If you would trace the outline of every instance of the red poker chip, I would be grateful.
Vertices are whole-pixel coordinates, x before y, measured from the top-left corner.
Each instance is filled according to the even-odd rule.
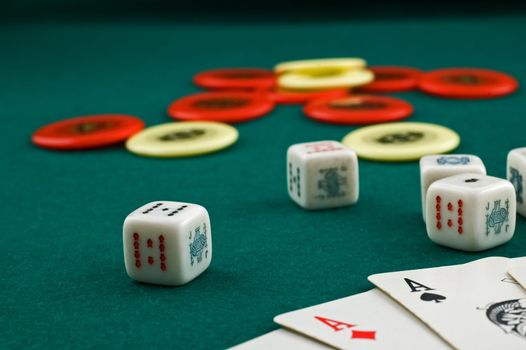
[[[222,91],[220,92],[207,92],[190,95],[177,100],[170,105],[168,109],[168,113],[171,118],[176,119],[194,121],[215,121],[227,123],[233,123],[246,121],[258,118],[270,112],[274,107],[274,102],[270,97],[268,93],[256,92]]]
[[[305,91],[307,92],[289,91],[276,89],[270,92],[271,97],[277,104],[302,104],[306,103],[311,100],[315,99],[328,98],[334,98],[343,97],[349,94],[349,89],[339,89],[319,91]]]
[[[258,89],[269,90],[275,86],[276,82],[276,77],[274,71],[256,68],[228,68],[224,69],[218,69],[206,71],[196,74],[193,79],[194,83],[198,86],[207,89],[243,89]]]
[[[102,114],[98,115],[83,116],[64,120],[49,124],[37,130],[32,136],[32,142],[37,145],[44,148],[60,150],[75,150],[97,148],[122,142],[134,134],[144,129],[145,125],[142,120],[134,116],[117,114]]]
[[[506,74],[488,69],[468,68],[449,68],[432,71],[424,74],[419,83],[419,88],[426,93],[447,98],[470,99],[486,99],[495,98],[513,93],[518,89],[518,83],[516,79]]]
[[[418,87],[418,83],[423,73],[421,70],[415,68],[390,66],[378,66],[369,68],[374,74],[374,81],[364,86],[359,89],[360,92],[371,93],[384,93],[401,92],[413,90]]]
[[[362,125],[400,120],[409,117],[413,111],[412,105],[405,101],[400,99],[386,96],[366,95],[357,95],[342,98],[313,100],[304,107],[304,113],[312,119],[322,122],[337,124]]]

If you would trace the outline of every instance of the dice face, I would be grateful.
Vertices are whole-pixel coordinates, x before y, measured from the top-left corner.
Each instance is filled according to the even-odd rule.
[[[436,181],[428,189],[426,201],[426,227],[429,238],[438,244],[465,251],[482,251],[500,245],[510,240],[513,236],[515,228],[515,191],[512,184],[505,180],[478,174],[461,174]]]
[[[526,204],[524,200],[524,192],[525,180],[524,176],[526,173],[526,148],[519,148],[513,150],[509,152],[507,159],[507,176],[508,180],[512,183],[515,189],[516,195],[517,207],[517,211],[521,216],[526,216]]]
[[[352,205],[358,200],[359,192],[358,161],[355,152],[336,141],[321,141],[316,142],[297,144],[290,146],[287,153],[287,178],[289,195],[299,205],[306,209],[321,209]]]
[[[189,282],[203,272],[209,266],[212,256],[212,246],[209,216],[205,208],[195,204],[166,201],[157,201],[146,204],[133,212],[125,219],[123,230],[123,236],[124,256],[126,271],[131,278],[141,282],[165,285],[179,285]]]
[[[465,154],[447,154],[445,155],[432,155],[421,157],[420,162],[421,192],[422,198],[422,210],[424,221],[426,220],[426,203],[425,203],[427,191],[430,185],[436,181],[451,176],[466,173],[474,173],[484,175],[486,175],[486,169],[481,159],[477,156]]]

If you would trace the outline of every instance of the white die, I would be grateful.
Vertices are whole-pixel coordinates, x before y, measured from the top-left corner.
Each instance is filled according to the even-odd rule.
[[[427,204],[425,203],[427,190],[432,183],[443,178],[464,173],[475,173],[483,175],[486,175],[486,169],[481,159],[475,155],[463,154],[445,154],[441,155],[432,155],[421,157],[420,162],[421,193],[422,201],[422,211],[424,222],[426,219],[425,209]]]
[[[428,189],[426,200],[426,227],[429,238],[437,244],[465,251],[479,251],[491,248],[509,241],[513,236],[515,228],[516,212],[515,190],[510,182],[502,179],[478,174],[460,174],[436,181]]]
[[[511,150],[508,154],[507,159],[507,176],[508,180],[512,183],[514,187],[516,192],[517,207],[517,211],[521,216],[526,216],[526,204],[524,200],[524,188],[525,184],[524,180],[524,174],[526,174],[526,148],[519,148]]]
[[[134,211],[126,217],[123,227],[123,236],[124,256],[126,271],[132,279],[142,282],[165,285],[179,285],[187,283],[203,272],[210,264],[212,256],[212,247],[210,221],[208,214],[205,208],[196,204],[167,201],[156,201],[147,204]]]
[[[292,145],[287,150],[287,171],[288,191],[292,200],[305,209],[321,209],[352,205],[358,200],[359,192],[358,161],[356,153],[339,142],[333,141],[319,141]]]

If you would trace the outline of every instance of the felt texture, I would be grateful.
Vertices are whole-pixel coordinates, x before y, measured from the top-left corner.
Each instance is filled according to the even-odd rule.
[[[44,150],[31,145],[30,136],[39,126],[69,117],[101,113],[123,113],[141,116],[149,126],[167,122],[166,107],[175,99],[200,90],[190,84],[193,73],[219,67],[271,67],[279,61],[305,58],[353,56],[365,57],[371,65],[409,65],[426,70],[454,66],[484,67],[504,71],[525,82],[526,70],[524,35],[526,15],[505,15],[493,17],[321,22],[193,23],[189,21],[10,21],[0,24],[0,75],[2,199],[0,245],[2,297],[0,337],[5,348],[73,347],[78,348],[158,348],[203,349],[228,347],[277,328],[271,319],[278,314],[372,289],[366,277],[374,273],[461,263],[492,255],[512,257],[526,255],[525,219],[518,217],[515,237],[508,244],[482,253],[466,253],[437,246],[427,238],[421,212],[418,162],[396,164],[360,161],[360,199],[356,205],[339,209],[311,212],[300,209],[287,196],[285,150],[293,143],[328,139],[339,140],[356,127],[322,124],[303,117],[300,106],[279,106],[265,118],[237,125],[241,137],[234,146],[219,153],[187,159],[149,159],[129,154],[121,145],[94,151],[62,152]],[[188,285],[172,288],[140,284],[128,278],[124,270],[122,246],[122,222],[129,212],[152,200],[190,201],[205,206],[210,213],[214,256],[209,270]],[[482,158],[490,175],[504,177],[508,150],[526,145],[524,109],[526,105],[524,90],[513,95],[496,100],[466,101],[440,99],[417,92],[396,94],[414,105],[416,114],[407,120],[439,123],[455,130],[463,137],[458,152],[476,154]]]

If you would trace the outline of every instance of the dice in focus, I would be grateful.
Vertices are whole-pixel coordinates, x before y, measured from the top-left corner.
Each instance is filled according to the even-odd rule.
[[[325,209],[351,205],[358,201],[359,193],[358,160],[355,152],[338,142],[334,141],[319,141],[292,145],[287,150],[287,171],[288,191],[292,200],[305,209]]]
[[[509,181],[475,173],[451,176],[434,182],[427,191],[426,204],[426,227],[429,238],[436,243],[448,247],[466,251],[482,251],[503,244],[510,240],[514,234],[516,218],[516,207],[515,190]]]
[[[164,285],[181,285],[187,283],[205,271],[210,264],[212,256],[212,246],[210,222],[208,213],[204,207],[195,204],[169,201],[155,201],[142,206],[127,216],[124,222],[123,231],[124,260],[127,273],[133,279],[141,282]]]
[[[426,196],[429,186],[436,181],[451,176],[466,173],[474,173],[484,175],[486,175],[486,169],[481,159],[475,155],[463,154],[443,154],[441,155],[433,155],[425,156],[420,159],[421,194],[422,198],[422,210],[424,221],[426,220]]]
[[[525,184],[524,180],[524,174],[526,174],[526,148],[519,148],[511,150],[508,154],[507,159],[507,176],[508,180],[512,183],[515,189],[516,194],[517,206],[517,211],[521,216],[526,216],[526,204],[524,200],[524,188]]]

